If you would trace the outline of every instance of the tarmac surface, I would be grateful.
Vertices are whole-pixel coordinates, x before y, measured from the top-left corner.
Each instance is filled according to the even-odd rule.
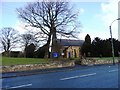
[[[110,64],[106,64],[108,65],[103,65],[87,66],[83,66],[77,65],[74,67],[60,68],[54,69],[38,70],[22,72],[2,73],[2,78],[0,80],[2,80],[2,88],[4,89],[8,89],[25,88],[119,88],[120,84],[119,77],[119,65],[117,64],[114,65]]]

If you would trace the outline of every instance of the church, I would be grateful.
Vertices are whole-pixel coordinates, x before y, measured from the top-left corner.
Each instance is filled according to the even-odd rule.
[[[79,58],[81,55],[81,47],[84,42],[84,40],[77,40],[63,39],[58,39],[57,42],[60,46],[61,44],[61,54],[63,57],[64,58]]]

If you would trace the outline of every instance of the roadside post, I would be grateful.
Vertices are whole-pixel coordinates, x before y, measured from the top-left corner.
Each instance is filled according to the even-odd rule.
[[[120,63],[120,52],[118,50],[118,63]]]
[[[113,41],[112,32],[112,28],[111,28],[113,23],[117,20],[120,20],[120,18],[113,20],[109,27],[110,31],[111,41],[112,52],[113,62],[113,66],[115,63],[115,61],[114,56],[115,58],[114,53],[114,48]]]

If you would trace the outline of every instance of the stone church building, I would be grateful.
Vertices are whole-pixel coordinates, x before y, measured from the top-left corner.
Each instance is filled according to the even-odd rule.
[[[81,54],[80,55],[81,49],[81,47],[84,42],[83,40],[77,40],[63,39],[58,39],[57,41],[60,46],[61,44],[61,55],[65,58],[79,58]]]

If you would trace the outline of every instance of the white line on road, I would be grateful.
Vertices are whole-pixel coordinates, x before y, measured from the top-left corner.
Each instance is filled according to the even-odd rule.
[[[65,80],[77,78],[90,76],[95,75],[97,73],[93,73],[84,75],[76,76],[65,78],[59,79],[61,80]]]
[[[25,84],[27,85],[23,85],[12,87],[11,87],[8,89],[18,88],[30,86],[33,84]]]
[[[113,70],[108,71],[110,72],[114,72],[119,70],[117,69]]]

